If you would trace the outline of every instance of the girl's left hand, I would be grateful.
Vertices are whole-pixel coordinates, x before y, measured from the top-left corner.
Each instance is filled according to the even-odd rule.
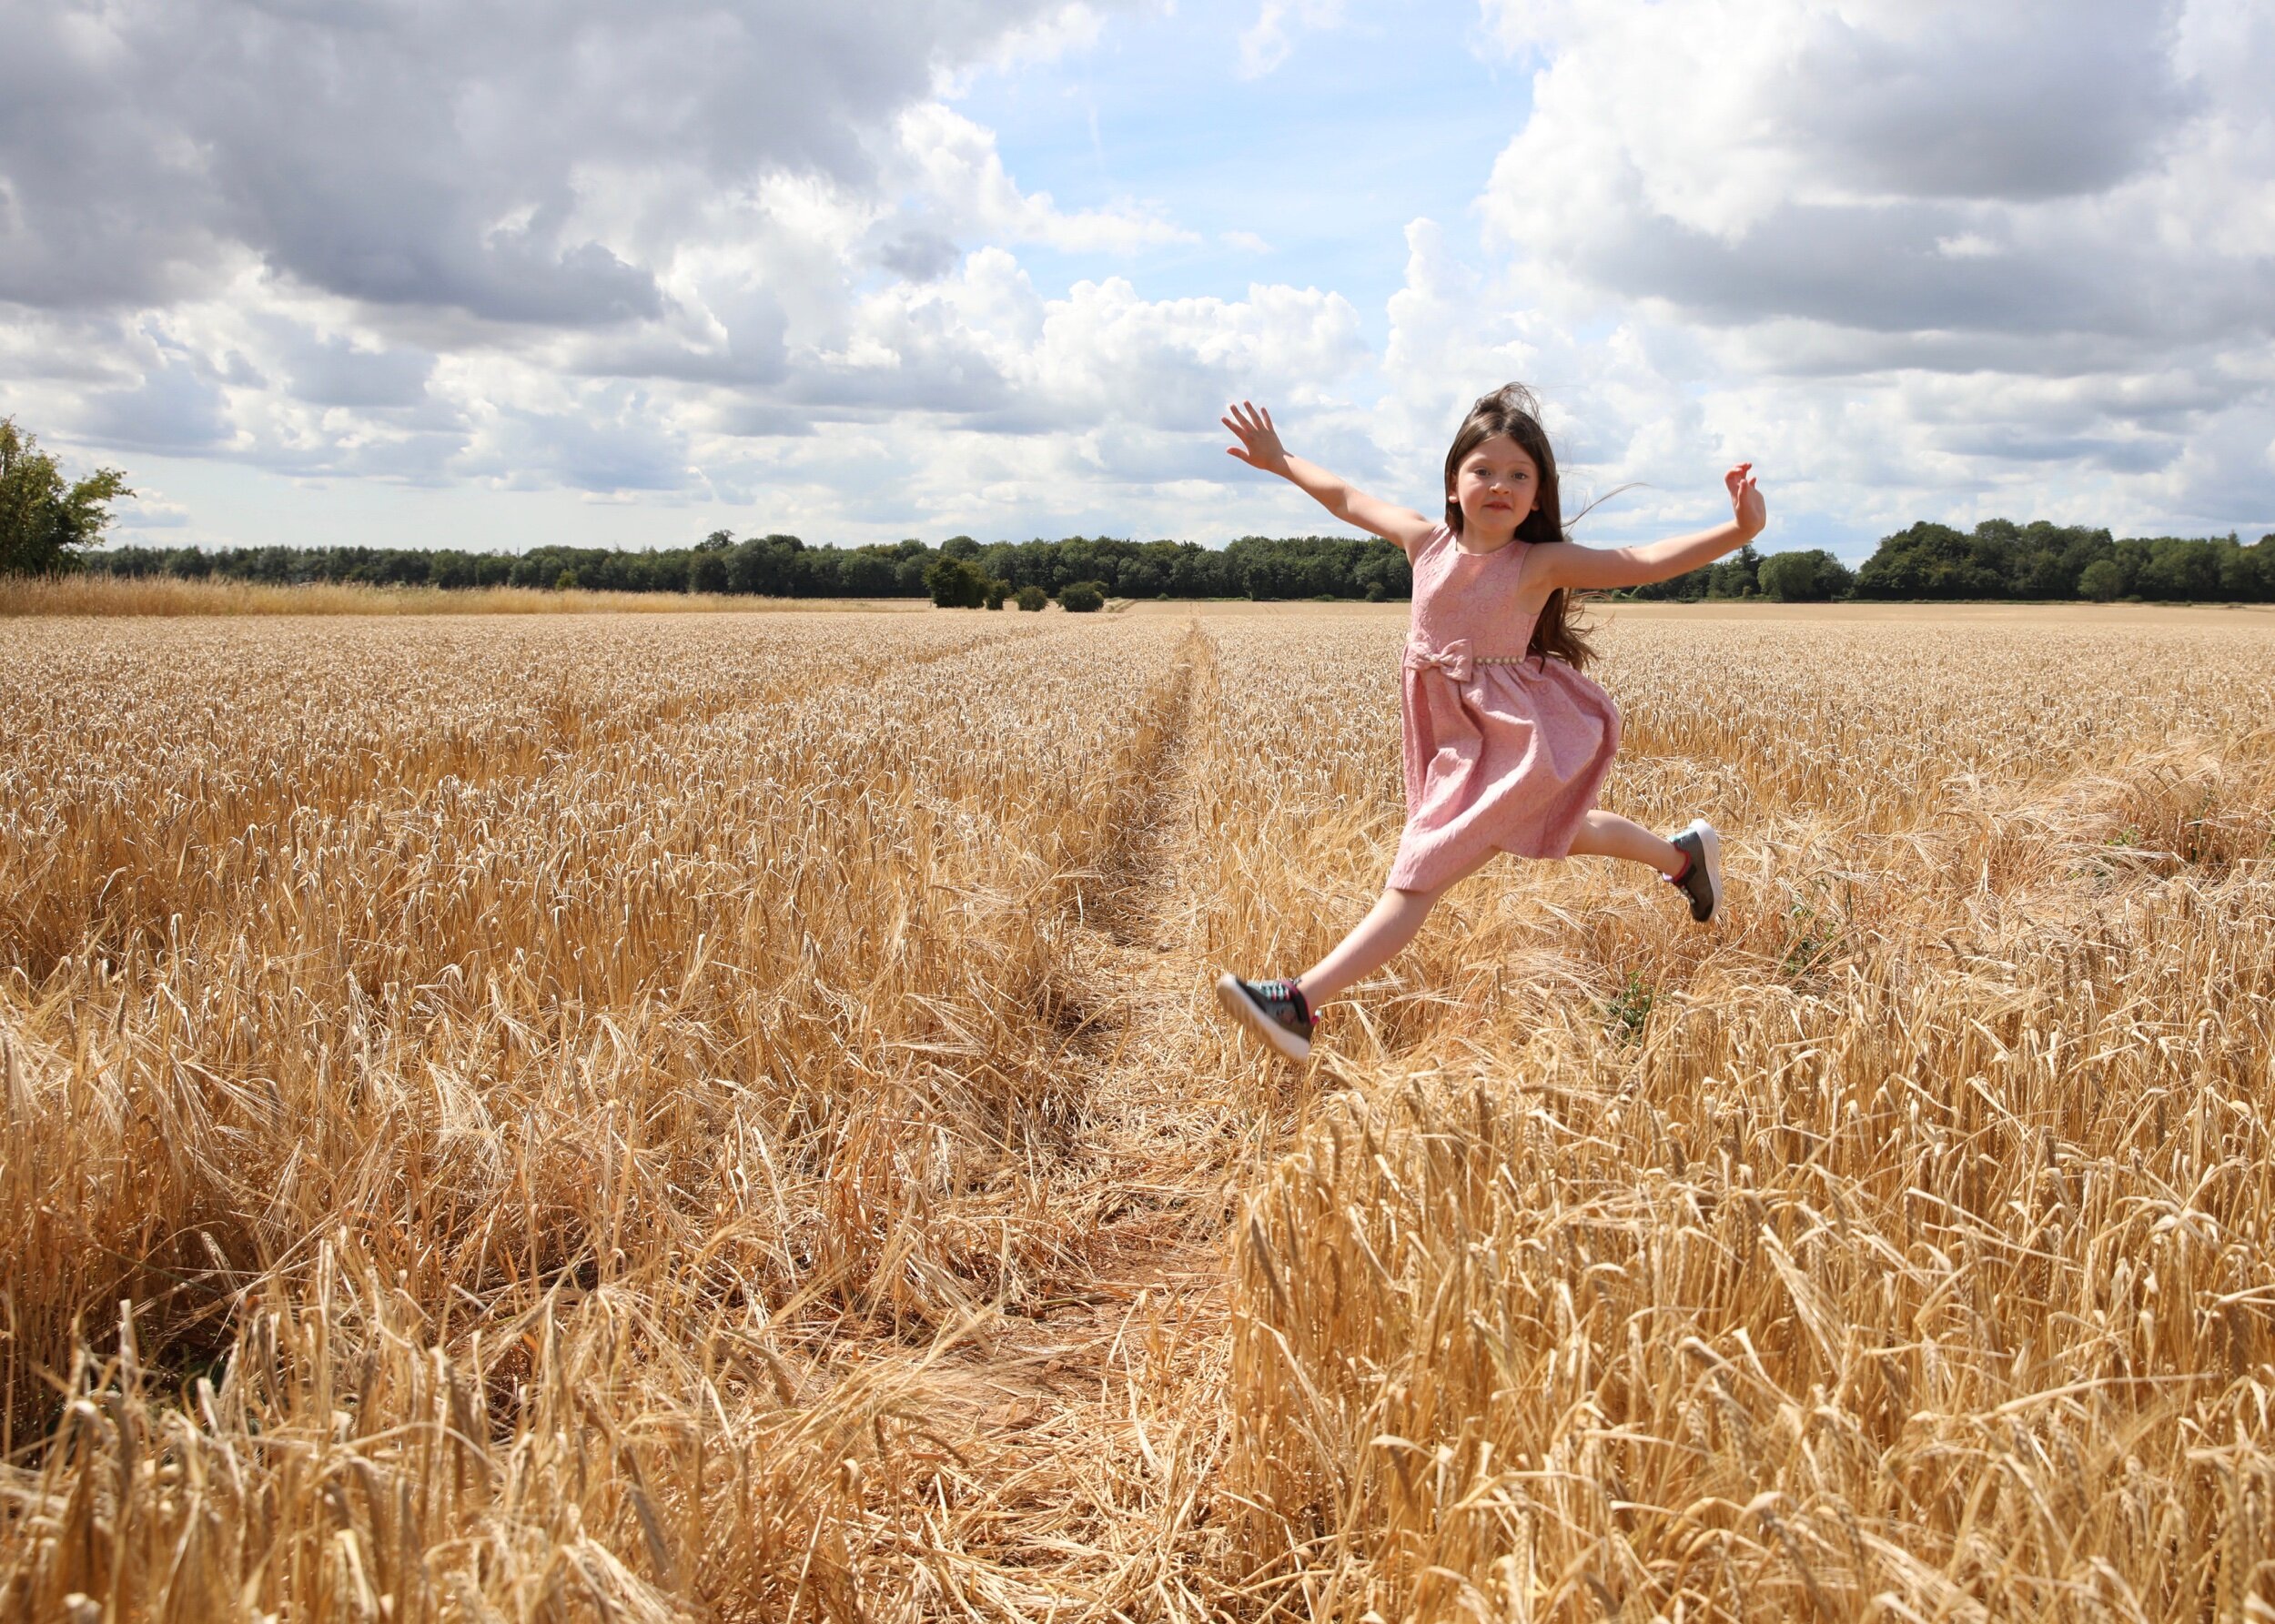
[[[1752,474],[1752,463],[1738,464],[1725,473],[1725,484],[1732,500],[1734,521],[1748,540],[1765,529],[1766,516],[1764,502]]]

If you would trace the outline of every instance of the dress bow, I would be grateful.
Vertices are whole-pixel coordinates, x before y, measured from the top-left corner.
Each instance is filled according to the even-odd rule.
[[[1443,648],[1434,651],[1410,643],[1405,650],[1404,663],[1409,670],[1438,669],[1457,684],[1469,682],[1474,671],[1471,642],[1465,639],[1451,641]]]

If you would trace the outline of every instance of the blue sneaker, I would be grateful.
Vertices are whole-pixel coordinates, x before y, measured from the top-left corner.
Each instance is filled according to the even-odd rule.
[[[1668,877],[1669,882],[1685,893],[1689,901],[1693,920],[1703,924],[1714,918],[1724,894],[1721,859],[1721,844],[1718,832],[1704,819],[1694,819],[1687,827],[1671,838],[1671,842],[1688,858],[1687,866],[1680,875]]]
[[[1289,1060],[1300,1063],[1308,1058],[1318,1023],[1296,983],[1282,979],[1252,983],[1227,973],[1215,983],[1218,999],[1228,1013]]]

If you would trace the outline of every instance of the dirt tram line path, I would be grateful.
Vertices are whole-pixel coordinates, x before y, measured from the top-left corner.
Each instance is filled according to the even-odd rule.
[[[962,1492],[946,1498],[925,1561],[941,1589],[934,1606],[943,1616],[1041,1616],[1071,1611],[1148,1617],[1198,1616],[1210,1609],[1182,1578],[1207,1537],[1203,1486],[1218,1451],[1214,1437],[1221,1407],[1195,1397],[1216,1385],[1228,1314],[1222,1237],[1237,1205],[1240,1173],[1279,1133],[1259,1123],[1240,1084],[1224,1077],[1205,996],[1209,975],[1192,871],[1203,841],[1201,780],[1219,768],[1217,644],[1195,620],[1141,726],[1154,730],[1126,813],[1075,894],[1076,957],[1100,1006],[1069,1042],[1068,1065],[1093,1067],[1074,1200],[1096,1206],[1094,1221],[1038,1291],[925,1360],[926,1408],[960,1458],[942,1472]]]

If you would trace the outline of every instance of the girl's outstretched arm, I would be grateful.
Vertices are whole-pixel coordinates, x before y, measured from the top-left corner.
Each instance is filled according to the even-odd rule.
[[[1613,549],[1595,549],[1565,542],[1541,546],[1526,562],[1527,577],[1546,589],[1613,590],[1647,584],[1687,573],[1745,545],[1762,531],[1766,522],[1765,506],[1747,462],[1728,469],[1724,479],[1733,506],[1733,519],[1713,529],[1646,545]]]
[[[1221,421],[1241,443],[1227,449],[1228,454],[1260,470],[1287,479],[1327,508],[1338,519],[1389,540],[1408,551],[1432,530],[1435,522],[1418,511],[1396,506],[1365,493],[1321,468],[1285,452],[1268,411],[1245,401],[1229,408]]]

